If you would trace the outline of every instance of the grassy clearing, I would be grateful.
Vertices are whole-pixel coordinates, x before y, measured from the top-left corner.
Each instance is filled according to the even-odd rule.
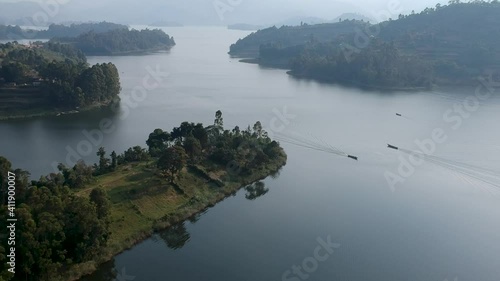
[[[212,163],[184,169],[181,173],[174,186],[159,175],[152,162],[139,163],[122,166],[116,171],[97,178],[97,182],[78,192],[78,196],[89,196],[92,189],[98,186],[106,190],[112,202],[111,223],[111,235],[107,248],[103,250],[103,258],[93,263],[76,266],[70,270],[74,276],[68,276],[66,280],[76,280],[75,276],[80,276],[91,273],[99,264],[109,260],[116,255],[148,237],[155,231],[167,228],[171,225],[185,220],[217,203],[246,185],[265,178],[286,164],[286,156],[283,151],[283,156],[275,159],[271,163],[247,176],[229,176],[223,167],[217,166]],[[75,274],[76,270],[81,274]]]

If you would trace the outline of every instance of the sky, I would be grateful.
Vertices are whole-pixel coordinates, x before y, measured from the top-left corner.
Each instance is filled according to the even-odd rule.
[[[434,7],[437,3],[446,4],[448,1],[430,0],[361,0],[347,1],[325,0],[140,0],[33,0],[29,2],[16,0],[0,0],[0,19],[9,20],[36,15],[43,17],[40,13],[46,13],[50,22],[79,21],[100,21],[104,20],[130,24],[147,24],[157,21],[173,21],[188,25],[223,25],[235,23],[270,24],[286,20],[290,18],[309,17],[316,17],[331,20],[344,13],[358,13],[373,18],[385,18],[381,15],[389,15],[396,19],[399,12],[406,13],[422,10],[426,7]]]

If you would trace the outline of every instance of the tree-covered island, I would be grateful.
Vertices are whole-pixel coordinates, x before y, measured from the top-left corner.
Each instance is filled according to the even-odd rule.
[[[79,50],[70,45],[50,42],[46,43],[36,42],[25,45],[14,42],[0,45],[0,119],[16,118],[46,115],[54,115],[70,111],[74,112],[92,108],[106,106],[117,101],[120,90],[120,81],[117,69],[112,63],[97,64],[92,66],[88,65],[85,55]]]
[[[62,43],[72,45],[83,52],[86,55],[118,55],[137,54],[167,50],[176,45],[174,38],[170,36],[160,29],[147,29],[141,30],[129,29],[129,26],[107,22],[101,22],[99,23],[83,23],[67,25],[57,24],[51,24],[47,30],[37,30],[23,29],[18,26],[10,26],[0,25],[0,40],[8,40],[12,41],[26,39],[34,41],[38,39],[50,39],[52,43]]]
[[[139,30],[124,28],[126,29],[116,29],[105,32],[98,33],[91,31],[80,35],[76,37],[58,37],[51,40],[51,42],[58,42],[72,45],[80,50],[87,55],[119,55],[136,54],[166,50],[176,45],[173,37],[171,37],[163,31],[159,29],[149,29]]]
[[[245,130],[236,127],[231,130],[224,129],[222,113],[217,111],[213,125],[208,126],[198,123],[184,122],[170,131],[155,129],[146,140],[147,150],[137,145],[118,155],[114,151],[108,154],[103,147],[98,150],[99,162],[90,166],[81,161],[72,167],[59,164],[59,173],[53,173],[36,180],[30,180],[28,171],[13,168],[7,159],[0,157],[0,220],[5,221],[9,211],[8,172],[15,174],[15,213],[18,220],[16,227],[16,271],[14,276],[8,270],[7,258],[10,249],[0,246],[0,281],[17,280],[58,281],[75,280],[94,271],[98,265],[109,260],[114,256],[158,231],[183,221],[201,212],[246,186],[246,199],[253,200],[269,192],[258,180],[277,174],[286,163],[287,156],[279,143],[269,138],[259,122]],[[0,229],[0,236],[6,237],[8,229],[4,227]]]

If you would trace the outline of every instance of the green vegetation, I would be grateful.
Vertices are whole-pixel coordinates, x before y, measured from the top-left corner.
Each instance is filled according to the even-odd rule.
[[[258,181],[276,173],[286,162],[286,154],[278,143],[270,139],[258,121],[252,129],[240,130],[237,126],[232,130],[224,130],[222,113],[218,111],[213,125],[206,127],[201,124],[184,122],[170,132],[158,128],[148,136],[147,149],[136,146],[119,155],[113,152],[109,159],[104,148],[98,150],[99,162],[91,167],[81,161],[71,168],[59,164],[60,173],[48,175],[30,183],[26,171],[16,170],[17,199],[19,204],[16,213],[20,221],[19,228],[17,260],[16,275],[12,276],[6,270],[7,266],[3,261],[0,265],[0,280],[73,280],[91,272],[99,265],[157,231],[175,225],[171,230],[161,235],[168,245],[175,248],[181,247],[187,242],[185,229],[177,224],[217,203],[246,185],[247,199],[253,200],[267,193],[268,189]],[[7,180],[1,177],[13,168],[5,158],[0,158],[0,194],[5,194]],[[0,219],[4,220],[6,215],[5,198],[2,197]],[[5,260],[5,250],[0,248],[0,261]],[[0,235],[5,235],[6,228],[1,228]]]
[[[15,245],[8,245],[4,244],[0,246],[0,259],[2,263],[1,267],[0,280],[54,280],[64,268],[73,264],[84,263],[92,260],[95,256],[100,254],[101,250],[107,243],[109,236],[109,217],[110,205],[109,200],[104,192],[98,189],[93,189],[89,197],[78,196],[63,184],[65,179],[61,174],[53,174],[37,182],[30,183],[28,179],[29,173],[21,170],[15,170],[15,202],[13,197],[7,197],[8,181],[6,175],[12,170],[11,165],[5,158],[0,157],[0,185],[2,197],[0,219],[7,222],[8,212],[14,212],[17,219]],[[6,270],[6,249],[10,255],[10,247],[15,247],[15,256],[16,260],[15,275]],[[2,237],[8,237],[7,230],[4,226],[0,232]],[[9,200],[11,204],[7,207]]]
[[[259,52],[261,45],[272,44],[284,48],[294,46],[302,45],[313,40],[317,40],[321,42],[328,42],[337,39],[340,35],[352,33],[357,28],[363,29],[368,23],[360,21],[344,21],[339,23],[330,23],[313,25],[303,24],[300,26],[283,26],[279,28],[275,26],[257,31],[231,45],[229,54],[236,57],[255,58],[259,56]]]
[[[115,55],[146,52],[153,51],[166,50],[175,45],[174,39],[161,30],[157,29],[149,30],[150,29],[140,30],[116,29],[106,32],[100,33],[90,32],[82,34],[75,38],[60,38],[52,39],[53,42],[61,42],[70,44],[81,50],[88,55]]]
[[[404,55],[392,44],[383,42],[378,39],[373,39],[367,47],[361,52],[357,53],[353,53],[352,57],[348,58],[342,45],[335,45],[326,43],[322,44],[315,44],[304,49],[300,55],[291,61],[291,69],[290,74],[299,77],[314,78],[322,81],[353,85],[361,87],[389,89],[405,89],[430,88],[432,84],[432,69],[430,65],[417,57],[408,55]],[[271,52],[271,50],[266,50],[266,52]]]
[[[86,62],[86,58],[82,52],[69,45],[49,42],[45,43],[35,42],[28,46],[15,43],[0,44],[0,118],[11,118],[52,113],[55,114],[62,111],[73,110],[81,110],[98,106],[108,105],[117,99],[120,91],[120,84],[118,72],[115,66],[111,63],[97,64],[90,67]]]
[[[106,22],[101,22],[99,23],[90,23],[72,24],[68,26],[65,25],[51,24],[48,29],[39,31],[35,30],[24,30],[17,26],[10,26],[0,25],[0,40],[9,40],[32,39],[51,39],[57,37],[76,37],[82,34],[90,32],[99,33],[107,32],[112,30],[121,29],[128,29],[128,27],[124,25]]]
[[[324,28],[331,30],[331,34],[339,24],[360,23],[355,21],[345,21],[338,24],[274,28],[257,32],[231,46],[231,53],[242,54],[259,46],[258,59],[250,60],[265,65],[290,69],[290,74],[297,76],[342,84],[359,86],[371,88],[396,89],[430,88],[434,85],[469,85],[477,82],[477,78],[487,70],[498,70],[500,65],[500,39],[498,27],[500,23],[500,1],[485,2],[476,0],[469,3],[462,3],[452,0],[448,6],[437,5],[433,8],[428,8],[418,14],[402,15],[396,20],[391,20],[375,25],[364,23],[345,33],[339,34],[334,38],[327,32],[323,34],[316,32],[307,40],[308,29],[315,31]],[[302,38],[302,42],[296,38]]]
[[[0,25],[0,40],[17,40],[27,38],[33,38],[37,35],[37,31],[31,30],[24,30],[20,27],[19,26],[5,25]]]
[[[124,29],[128,30],[128,26],[124,25],[107,22],[102,22],[98,23],[88,23],[72,24],[68,26],[65,25],[51,24],[47,30],[37,32],[36,38],[40,38],[48,39],[66,37],[77,37],[85,33],[91,32],[96,33],[103,33],[108,32],[113,30]]]

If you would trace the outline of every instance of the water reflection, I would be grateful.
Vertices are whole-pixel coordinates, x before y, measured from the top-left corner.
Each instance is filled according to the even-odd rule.
[[[269,189],[265,187],[265,183],[261,181],[258,181],[253,184],[246,187],[245,188],[246,191],[245,198],[249,200],[254,200],[262,196],[263,196],[269,192]]]
[[[94,280],[105,281],[114,281],[118,275],[118,273],[115,268],[115,259],[112,259],[112,260],[100,265],[96,271],[90,275],[82,277],[79,281],[90,281]]]
[[[164,241],[168,248],[175,250],[181,249],[190,239],[190,235],[187,230],[184,222],[179,224],[174,225],[163,231],[156,236]]]

